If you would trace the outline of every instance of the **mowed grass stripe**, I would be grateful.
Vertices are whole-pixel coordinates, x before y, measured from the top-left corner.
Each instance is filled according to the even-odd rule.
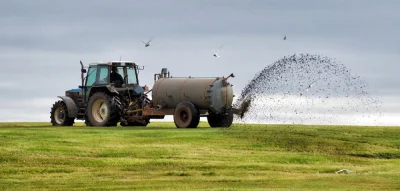
[[[271,189],[276,190],[393,190],[400,189],[400,142],[398,138],[400,134],[400,127],[317,126],[289,125],[236,125],[227,129],[210,128],[206,123],[201,123],[198,129],[177,129],[173,123],[152,123],[147,127],[85,127],[81,122],[72,127],[53,127],[48,123],[0,123],[0,189],[5,190],[74,190],[111,190],[257,190]],[[335,174],[336,171],[345,168],[355,172],[350,174]]]

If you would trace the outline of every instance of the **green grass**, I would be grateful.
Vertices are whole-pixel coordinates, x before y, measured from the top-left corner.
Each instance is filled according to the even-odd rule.
[[[0,190],[400,190],[400,127],[319,126],[283,125],[236,125],[227,129],[210,128],[206,123],[201,123],[198,129],[176,129],[173,123],[151,123],[147,128],[127,127],[97,128],[84,126],[80,123],[72,127],[53,127],[48,123],[0,123]],[[349,169],[355,172],[348,174],[334,174],[341,169]]]

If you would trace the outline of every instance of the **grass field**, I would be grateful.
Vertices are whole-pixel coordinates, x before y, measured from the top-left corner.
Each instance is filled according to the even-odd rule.
[[[0,190],[7,190],[218,190],[400,190],[400,127],[315,126],[285,125],[236,125],[227,129],[210,128],[203,122],[198,129],[178,129],[171,123],[152,123],[146,128],[127,127],[97,128],[77,124],[73,127],[53,127],[48,123],[0,123]],[[348,169],[354,172],[347,174],[335,174],[339,169]]]

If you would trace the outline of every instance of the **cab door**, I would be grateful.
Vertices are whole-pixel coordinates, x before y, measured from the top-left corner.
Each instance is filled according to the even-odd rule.
[[[109,84],[109,78],[110,74],[109,72],[109,68],[106,64],[105,66],[94,66],[89,68],[88,77],[87,75],[86,82],[85,101],[88,102],[89,100],[89,96],[92,89],[96,87],[104,87]]]
[[[97,66],[92,66],[94,67],[89,67],[89,68],[86,79],[85,88],[85,95],[84,93],[85,98],[85,102],[87,103],[89,98],[89,94],[93,85],[96,81],[97,77]]]

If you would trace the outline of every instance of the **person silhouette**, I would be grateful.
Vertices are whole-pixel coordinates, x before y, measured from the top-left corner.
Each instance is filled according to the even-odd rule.
[[[110,76],[110,83],[114,83],[116,86],[120,86],[120,85],[124,84],[124,79],[118,72],[118,70],[116,66],[113,66],[111,70],[112,70]]]

